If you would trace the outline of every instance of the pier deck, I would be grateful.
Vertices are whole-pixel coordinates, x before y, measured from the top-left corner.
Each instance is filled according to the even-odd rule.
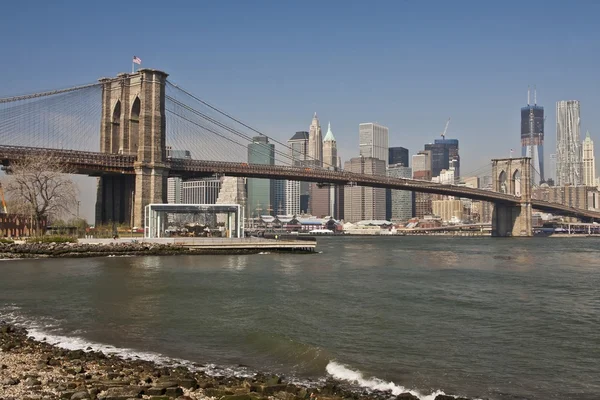
[[[223,251],[230,250],[245,250],[250,251],[254,250],[267,251],[297,251],[314,252],[317,244],[316,240],[305,240],[309,238],[301,240],[285,238],[283,239],[269,239],[252,237],[244,238],[186,238],[182,237],[162,238],[124,238],[115,239],[105,238],[92,238],[78,239],[79,243],[92,244],[129,243],[133,242],[187,247],[191,250],[219,250]]]

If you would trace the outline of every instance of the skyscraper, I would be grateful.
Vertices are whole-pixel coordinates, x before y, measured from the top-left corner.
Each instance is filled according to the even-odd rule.
[[[584,185],[589,186],[596,186],[596,172],[594,150],[594,143],[592,141],[588,130],[586,137],[583,142],[583,175]]]
[[[435,139],[433,143],[425,144],[424,149],[431,152],[431,171],[432,177],[438,176],[443,169],[449,169],[452,165],[455,170],[455,176],[458,177],[460,176],[459,140],[455,139],[444,139]]]
[[[215,204],[219,194],[221,186],[221,178],[205,178],[203,179],[198,179],[182,182],[182,195],[184,204]]]
[[[543,150],[544,134],[544,108],[536,104],[536,97],[534,94],[534,105],[529,104],[529,91],[528,94],[528,106],[521,108],[521,135],[522,157],[530,157],[533,170],[531,176],[532,184],[536,184],[540,183],[546,179],[544,171],[544,154]]]
[[[169,177],[167,180],[167,203],[172,204],[181,204],[183,200],[182,193],[182,177]]]
[[[374,123],[361,123],[359,126],[359,134],[360,156],[377,158],[384,161],[387,168],[388,163],[388,155],[389,130],[387,127]]]
[[[285,213],[288,215],[299,215],[303,211],[307,211],[301,209],[301,200],[300,189],[301,181],[294,181],[286,180],[286,192]]]
[[[336,140],[331,130],[331,125],[329,122],[327,132],[323,142],[323,167],[330,169],[334,169],[337,165],[337,147]]]
[[[386,219],[395,222],[405,222],[413,216],[414,192],[403,190],[394,190],[388,189],[386,192],[386,205],[387,209],[386,214]],[[412,169],[399,163],[397,164],[390,164],[387,171],[387,176],[398,178],[412,178]]]
[[[285,214],[286,210],[286,190],[287,180],[273,179],[271,182],[271,195],[272,215],[281,215]]]
[[[271,180],[267,179],[253,178],[248,178],[247,183],[247,211],[246,216],[254,218],[269,213],[273,206],[272,187]],[[275,158],[274,155],[274,144],[269,143],[267,136],[257,136],[253,138],[253,142],[248,145],[248,163],[255,164],[261,164],[274,165]]]
[[[385,189],[359,186],[346,186],[344,190],[344,217],[347,221],[356,222],[363,220],[384,220],[386,211],[385,198]],[[345,170],[349,172],[385,176],[386,172],[385,161],[376,158],[368,157],[357,157],[350,160],[345,163]]]
[[[324,167],[332,170],[337,169],[337,165],[338,161],[336,140],[332,132],[330,123],[329,122],[327,132],[324,138],[323,147],[323,165]],[[339,218],[337,214],[338,190],[336,184],[323,188],[329,191],[328,199],[329,211],[325,214],[335,218]]]
[[[323,154],[323,142],[322,133],[318,118],[316,112],[315,113],[312,122],[309,129],[308,148],[308,159],[311,165],[318,166],[322,166]]]
[[[309,182],[287,181],[286,186],[285,210],[287,215],[299,215],[308,210]],[[305,131],[297,131],[288,141],[289,151],[293,166],[302,166],[306,165],[308,154],[309,132]]]
[[[409,150],[403,147],[390,147],[388,153],[388,165],[401,164],[406,167],[410,166],[409,165]]]
[[[412,167],[413,179],[426,180],[430,181],[432,179],[431,168],[431,151],[421,151],[412,157]],[[421,218],[432,213],[432,195],[428,193],[415,192],[414,212],[414,216]]]
[[[431,151],[421,151],[412,156],[412,165],[413,179],[424,180],[431,180],[432,175],[431,172]]]
[[[316,167],[321,167],[323,164],[323,139],[320,124],[316,113],[315,113],[309,129],[308,155],[307,164]],[[316,183],[309,183],[308,212],[313,215],[320,216],[328,215],[328,208],[329,200],[327,188],[319,188]]]
[[[303,165],[307,158],[309,137],[309,132],[303,131],[297,131],[288,141],[288,145],[290,154],[289,154],[292,159],[292,166],[299,166]]]
[[[556,131],[557,137],[556,160],[557,164],[556,181],[557,186],[573,185],[577,186],[583,183],[581,160],[580,140],[580,103],[576,100],[571,100],[567,101],[558,101],[556,107]]]
[[[547,182],[550,178],[551,182],[549,183],[555,183],[556,181],[557,162],[556,153],[554,153],[549,155],[550,162],[549,164],[549,168],[546,174],[546,176]]]

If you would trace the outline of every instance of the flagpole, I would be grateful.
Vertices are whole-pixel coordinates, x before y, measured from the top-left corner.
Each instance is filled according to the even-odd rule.
[[[132,75],[135,71],[135,69],[134,65],[135,65],[133,61],[133,58],[132,60]]]

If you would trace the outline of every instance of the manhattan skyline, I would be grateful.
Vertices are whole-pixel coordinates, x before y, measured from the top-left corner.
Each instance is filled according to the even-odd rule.
[[[0,97],[68,86],[131,70],[131,56],[140,56],[143,67],[168,71],[171,80],[283,143],[296,131],[307,130],[315,110],[321,121],[330,121],[335,127],[338,151],[344,162],[358,155],[358,124],[374,121],[390,128],[389,145],[407,147],[412,155],[439,137],[449,116],[452,120],[446,137],[460,140],[462,169],[467,173],[482,166],[492,158],[508,157],[511,149],[519,149],[520,108],[526,104],[526,87],[535,84],[538,91],[538,104],[546,108],[545,165],[556,147],[555,104],[561,100],[579,100],[581,104],[581,130],[595,138],[600,129],[597,69],[600,59],[600,43],[595,23],[600,4],[585,0],[567,8],[557,1],[504,2],[497,5],[471,1],[456,3],[398,1],[371,5],[355,2],[284,4],[269,2],[195,5],[189,1],[165,7],[151,0],[145,8],[108,1],[101,4],[66,3],[39,7],[21,3],[7,3],[0,18],[2,35],[13,39],[4,43]],[[110,28],[103,22],[110,15]],[[534,27],[529,17],[536,14]]]

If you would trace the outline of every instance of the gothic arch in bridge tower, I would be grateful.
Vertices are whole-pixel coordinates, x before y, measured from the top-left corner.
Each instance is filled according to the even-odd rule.
[[[507,191],[506,179],[507,181],[506,174],[506,173],[503,169],[498,177],[498,183],[499,191],[502,193],[507,193],[508,189]]]
[[[139,124],[140,116],[141,102],[138,96],[136,96],[132,106],[130,115],[129,124],[129,154],[137,155],[139,143]]]
[[[513,173],[512,180],[512,185],[511,185],[513,189],[513,194],[517,196],[521,196],[521,173],[519,169],[518,169]]]
[[[532,236],[533,232],[531,218],[531,159],[527,157],[521,158],[496,159],[492,160],[493,191],[509,195],[505,201],[499,200],[494,203],[494,209],[492,219],[492,236]]]
[[[121,102],[122,101],[118,100],[113,108],[112,119],[111,133],[110,148],[112,153],[117,153],[119,149],[120,126],[121,116]]]

